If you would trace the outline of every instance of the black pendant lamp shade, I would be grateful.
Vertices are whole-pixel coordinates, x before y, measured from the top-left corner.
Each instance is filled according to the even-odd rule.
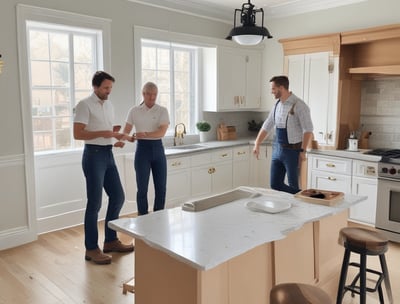
[[[268,30],[264,26],[264,12],[262,8],[258,9],[255,9],[253,4],[248,0],[248,3],[243,3],[241,9],[235,9],[234,20],[234,27],[230,32],[226,39],[231,40],[233,39],[236,42],[242,45],[255,45],[261,42],[265,37],[272,38],[272,37]],[[257,27],[256,23],[256,13],[262,12],[262,25]],[[236,16],[237,12],[240,12],[240,21],[243,26],[236,26]]]

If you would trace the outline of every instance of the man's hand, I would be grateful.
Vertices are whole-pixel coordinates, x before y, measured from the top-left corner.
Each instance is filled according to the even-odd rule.
[[[115,143],[114,146],[115,147],[119,148],[123,148],[125,144],[124,142],[120,141],[119,141]]]
[[[253,150],[253,154],[256,158],[258,161],[259,157],[259,146],[254,146]]]

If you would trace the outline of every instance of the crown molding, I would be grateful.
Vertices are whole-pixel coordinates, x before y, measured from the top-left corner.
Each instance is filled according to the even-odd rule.
[[[218,21],[231,24],[233,20],[234,10],[237,8],[241,9],[241,3],[247,1],[243,0],[238,4],[231,4],[240,0],[228,0],[218,1],[216,0],[212,2],[208,0],[127,0],[127,1],[164,9],[200,17]],[[252,3],[258,7],[264,9],[265,17],[269,19],[274,18],[278,18],[301,14],[321,10],[368,1],[366,0],[286,0],[252,0]]]

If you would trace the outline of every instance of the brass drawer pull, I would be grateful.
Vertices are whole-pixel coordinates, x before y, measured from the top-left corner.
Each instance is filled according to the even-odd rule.
[[[244,152],[237,152],[237,155],[243,155],[247,153],[243,151]]]
[[[213,167],[208,169],[208,173],[211,174],[215,173],[216,169]]]
[[[335,167],[335,164],[329,163],[325,165],[328,167],[333,168]]]
[[[334,181],[338,180],[334,177],[328,177],[328,180]]]
[[[222,154],[221,153],[221,157],[227,157],[229,155],[226,153]]]
[[[171,164],[171,166],[175,167],[176,166],[180,166],[181,164],[181,162],[179,161],[177,161]]]

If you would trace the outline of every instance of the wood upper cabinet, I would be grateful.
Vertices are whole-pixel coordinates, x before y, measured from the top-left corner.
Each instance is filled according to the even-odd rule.
[[[204,63],[203,68],[204,76],[203,81],[204,85],[203,94],[203,110],[208,111],[228,111],[252,109],[259,109],[261,105],[261,80],[262,54],[260,49],[248,49],[219,46],[216,48],[204,49],[203,59]]]

